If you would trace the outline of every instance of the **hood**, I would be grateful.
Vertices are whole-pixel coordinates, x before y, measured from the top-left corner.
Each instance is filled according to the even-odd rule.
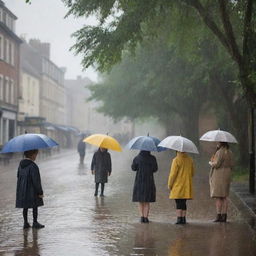
[[[32,160],[27,159],[23,159],[22,161],[21,159],[20,166],[21,168],[25,168],[30,165],[34,163]]]
[[[141,150],[139,154],[139,155],[143,156],[147,156],[150,155],[150,151]]]

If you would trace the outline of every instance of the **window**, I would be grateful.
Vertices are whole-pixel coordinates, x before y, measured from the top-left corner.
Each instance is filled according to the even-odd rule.
[[[3,23],[7,24],[6,23],[7,19],[7,14],[3,9],[2,18]]]
[[[4,102],[8,102],[9,96],[9,85],[8,80],[9,80],[6,76],[4,79],[4,86],[3,90],[4,88],[3,92],[4,98]]]
[[[4,21],[3,20],[3,10],[4,9],[0,8],[0,22]]]
[[[9,103],[14,104],[15,104],[15,97],[14,93],[15,95],[14,86],[14,82],[11,78],[9,81]]]
[[[13,91],[12,86],[12,82],[10,78],[9,80],[9,84],[8,88],[9,86],[8,91],[9,89],[8,96],[8,103],[12,104],[12,97],[13,99],[12,95],[13,97],[12,93]]]
[[[30,103],[31,93],[31,88],[30,77],[27,77],[27,89],[26,87],[27,91],[27,102]]]
[[[8,64],[9,62],[9,40],[5,39],[6,41],[6,47],[5,52],[6,50],[5,56],[5,60]]]
[[[0,59],[3,59],[4,43],[4,39],[2,35],[0,35]]]
[[[3,100],[3,77],[4,76],[0,75],[0,100]]]
[[[11,63],[14,67],[15,63],[15,46],[12,42],[12,46],[11,57]]]
[[[8,59],[10,64],[12,64],[12,52],[13,46],[12,48],[12,44],[9,40],[8,53]]]
[[[3,50],[3,58],[6,62],[7,55],[6,57],[7,53],[7,39],[4,39],[4,43],[3,47],[4,45]]]

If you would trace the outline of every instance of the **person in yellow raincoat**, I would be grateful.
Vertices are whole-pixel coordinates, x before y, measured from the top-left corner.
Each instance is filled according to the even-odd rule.
[[[194,174],[194,165],[193,160],[187,153],[183,152],[177,152],[177,156],[173,159],[172,163],[169,177],[168,182],[168,188],[170,189],[170,193],[169,198],[171,199],[175,199],[177,212],[177,220],[176,224],[186,224],[186,213],[187,209],[186,202],[189,199],[193,199],[193,189],[192,178]]]

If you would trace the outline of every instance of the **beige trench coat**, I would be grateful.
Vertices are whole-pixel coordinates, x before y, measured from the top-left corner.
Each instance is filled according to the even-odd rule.
[[[215,198],[216,197],[227,197],[229,194],[230,185],[231,181],[231,172],[233,165],[233,161],[232,152],[229,150],[225,148],[220,148],[215,154],[212,163],[212,168],[211,168],[209,180],[210,184],[210,193],[211,197]]]

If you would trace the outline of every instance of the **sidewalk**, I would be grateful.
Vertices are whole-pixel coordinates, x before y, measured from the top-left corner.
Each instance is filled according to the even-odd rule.
[[[47,154],[44,152],[39,151],[39,156],[37,160],[37,161],[41,162],[46,160],[47,159],[53,159],[57,157],[64,157],[74,153],[77,150],[74,148],[70,148],[72,149],[60,149],[59,151],[55,151],[50,154]],[[9,163],[5,164],[3,163],[5,162],[0,162],[0,167],[3,168],[8,168],[8,166],[17,165],[22,158],[22,154],[20,153],[15,153],[12,158],[9,159]]]
[[[231,187],[231,191],[230,198],[231,200],[240,212],[241,216],[254,231],[256,231],[256,195],[254,194],[250,194],[249,191],[248,184],[246,183],[233,183]]]

